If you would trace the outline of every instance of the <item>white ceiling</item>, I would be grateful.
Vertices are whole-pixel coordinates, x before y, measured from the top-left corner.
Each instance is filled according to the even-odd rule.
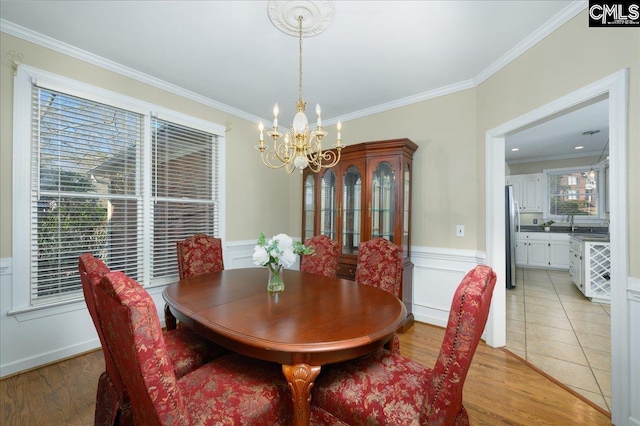
[[[529,161],[557,159],[580,156],[602,156],[602,160],[606,159],[608,154],[609,128],[608,98],[586,105],[582,105],[559,116],[534,125],[508,136],[505,142],[506,150],[505,155],[507,163],[531,162]],[[518,152],[513,152],[511,148],[519,148]],[[584,132],[598,132],[591,135]],[[579,145],[582,149],[576,150]]]
[[[277,100],[281,111],[280,124],[291,123],[298,89],[298,39],[276,29],[267,15],[268,1],[2,1],[0,11],[2,30],[62,51],[145,80],[166,82],[224,110],[251,120],[270,119],[273,106]],[[586,6],[586,2],[537,0],[533,1],[393,1],[333,0],[335,17],[325,32],[303,40],[303,90],[308,106],[321,103],[325,125],[366,115],[477,85]],[[544,141],[582,139],[582,128],[545,127]],[[514,135],[521,145],[527,140],[540,148],[542,135]],[[544,148],[544,155],[563,155],[554,144]],[[342,130],[346,141],[348,133],[348,122]],[[313,108],[307,108],[312,122]],[[588,131],[596,123],[591,119]],[[530,157],[541,153],[529,152]]]

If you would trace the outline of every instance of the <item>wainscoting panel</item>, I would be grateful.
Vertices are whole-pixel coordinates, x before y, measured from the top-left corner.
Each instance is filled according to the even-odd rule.
[[[253,262],[253,249],[256,244],[256,240],[249,240],[245,241],[236,241],[227,243],[223,250],[225,269],[236,269],[241,268],[254,267]]]
[[[444,327],[447,323],[452,298],[455,291],[465,274],[479,264],[484,264],[484,253],[473,251],[436,248],[432,247],[417,247],[412,247],[412,254],[411,258],[414,265],[413,294],[413,313],[416,320],[422,322]]]

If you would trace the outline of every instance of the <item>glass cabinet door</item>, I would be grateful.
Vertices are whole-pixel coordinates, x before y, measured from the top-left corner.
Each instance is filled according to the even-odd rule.
[[[336,176],[333,170],[327,170],[322,177],[321,181],[320,220],[320,233],[327,236],[332,239],[336,240],[336,229],[337,225],[336,221],[337,213]]]
[[[314,236],[315,216],[315,180],[313,174],[308,174],[305,179],[304,186],[304,202],[303,200],[304,230],[303,241]]]
[[[395,192],[395,175],[392,167],[388,162],[384,161],[378,164],[373,174],[372,184],[371,213],[371,230],[372,238],[381,237],[395,243],[394,229],[395,225],[394,216],[395,202],[394,198]]]
[[[350,165],[344,175],[342,201],[342,254],[353,254],[357,255],[361,237],[361,212],[362,200],[361,175],[359,170],[354,165]]]
[[[405,164],[404,173],[404,192],[403,199],[404,203],[403,210],[403,230],[402,243],[403,253],[405,257],[409,252],[409,237],[410,215],[410,196],[411,192],[410,183],[411,175],[409,166]]]

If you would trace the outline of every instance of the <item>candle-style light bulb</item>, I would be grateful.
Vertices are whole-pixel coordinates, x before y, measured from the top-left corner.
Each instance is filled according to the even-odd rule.
[[[277,119],[279,112],[279,108],[277,103],[276,103],[273,109],[274,119],[274,127],[277,127],[278,125],[278,117]]]
[[[341,144],[341,133],[342,125],[340,119],[337,123],[337,146],[340,146]]]
[[[260,121],[259,124],[260,138],[260,142],[262,143],[264,139],[263,134],[264,126],[262,121]]]
[[[315,109],[317,116],[317,127],[321,127],[321,108],[319,104],[316,104],[316,108]]]

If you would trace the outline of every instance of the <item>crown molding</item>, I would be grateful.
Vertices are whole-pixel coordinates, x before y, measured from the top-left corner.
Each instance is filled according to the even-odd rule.
[[[587,7],[588,3],[583,0],[577,0],[570,4],[525,39],[496,61],[472,79],[453,84],[426,92],[414,95],[351,113],[340,118],[344,122],[355,119],[420,102],[438,97],[443,96],[476,87],[497,72],[524,53],[554,31],[574,17]],[[333,124],[333,121],[327,121],[327,124]]]
[[[397,108],[406,106],[423,101],[470,89],[475,87],[473,80],[467,80],[429,91],[410,96],[386,103],[361,110],[345,115],[341,116],[341,121],[345,122],[346,121],[355,119]]]
[[[573,2],[562,10],[552,18],[509,51],[479,74],[473,79],[475,86],[479,85],[511,62],[516,59],[546,37],[578,14],[587,7],[588,2],[581,0]]]
[[[44,47],[127,77],[128,77],[157,88],[244,119],[254,122],[261,121],[258,117],[196,93],[138,71],[71,45],[33,31],[0,18],[0,31]]]
[[[256,116],[154,77],[148,75],[78,48],[4,20],[0,18],[0,31],[92,64],[199,103],[256,123],[263,119]],[[575,16],[588,6],[585,0],[576,0],[566,7],[524,40],[472,79],[467,80],[425,92],[350,113],[340,117],[343,122],[379,113],[435,98],[451,94],[476,87],[511,62]],[[338,119],[324,121],[328,126]]]

